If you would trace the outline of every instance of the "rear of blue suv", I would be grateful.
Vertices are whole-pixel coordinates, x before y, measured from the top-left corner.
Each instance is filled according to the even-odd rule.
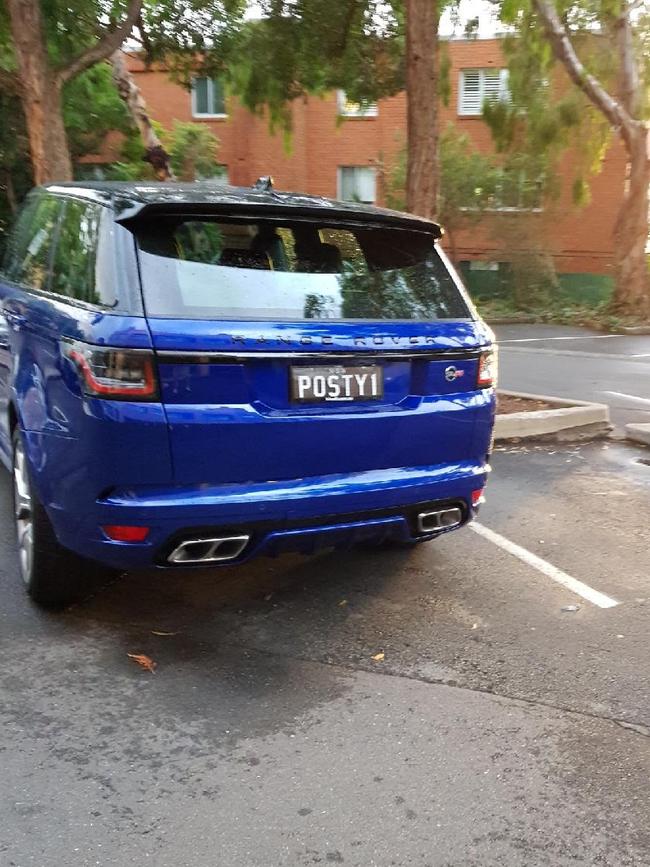
[[[0,457],[13,471],[19,560],[27,591],[40,604],[60,606],[82,592],[89,560],[113,570],[236,564],[258,554],[358,544],[416,544],[466,524],[475,514],[486,482],[494,416],[494,353],[491,334],[475,313],[457,277],[436,243],[440,230],[429,221],[364,206],[282,193],[194,186],[94,184],[52,186],[32,193],[10,237],[0,276]]]

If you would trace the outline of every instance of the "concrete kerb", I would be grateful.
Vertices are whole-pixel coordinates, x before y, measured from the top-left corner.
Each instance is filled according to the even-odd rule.
[[[618,329],[618,333],[629,335],[650,335],[650,325],[640,325],[638,326],[622,326]]]
[[[528,439],[560,439],[564,440],[594,438],[608,435],[612,429],[610,421],[609,407],[604,404],[575,400],[561,399],[556,397],[511,391],[499,389],[499,394],[545,402],[555,407],[550,409],[504,414],[497,414],[494,433],[496,441]]]
[[[630,423],[625,426],[626,437],[634,442],[642,444],[646,446],[650,446],[650,424],[636,423]]]

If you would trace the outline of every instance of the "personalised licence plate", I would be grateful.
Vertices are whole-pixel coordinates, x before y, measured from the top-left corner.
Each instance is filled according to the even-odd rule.
[[[292,366],[290,373],[290,392],[292,401],[300,403],[327,402],[354,402],[376,400],[383,398],[384,394],[383,369],[380,365],[354,366],[345,366],[339,365],[310,367]]]

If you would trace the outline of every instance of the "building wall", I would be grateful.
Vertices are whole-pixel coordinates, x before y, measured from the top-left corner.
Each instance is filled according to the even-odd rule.
[[[130,65],[153,117],[168,128],[176,120],[207,124],[220,141],[218,161],[226,165],[230,183],[247,186],[263,175],[273,175],[277,188],[335,197],[337,193],[337,167],[342,166],[375,166],[378,171],[378,204],[383,202],[383,173],[391,168],[406,136],[406,102],[404,93],[380,101],[377,117],[339,118],[335,95],[297,100],[293,107],[293,130],[288,151],[282,132],[271,136],[267,119],[253,115],[230,98],[227,118],[209,119],[193,118],[190,93],[170,80],[164,71],[145,69],[137,59],[131,58]],[[571,204],[572,159],[569,153],[563,161],[563,195],[550,213],[540,219],[540,231],[545,231],[560,272],[609,273],[612,265],[612,231],[624,184],[625,162],[623,148],[616,144],[608,152],[601,173],[592,179],[590,205],[577,211]],[[474,40],[449,42],[451,90],[449,105],[442,108],[441,127],[452,121],[459,130],[468,134],[479,149],[485,152],[492,151],[491,133],[481,118],[458,116],[458,88],[460,71],[464,68],[489,67],[499,68],[504,65],[499,40]],[[458,259],[507,258],[493,234],[503,223],[486,219],[477,227],[460,232],[456,241]],[[518,219],[514,213],[498,220]]]

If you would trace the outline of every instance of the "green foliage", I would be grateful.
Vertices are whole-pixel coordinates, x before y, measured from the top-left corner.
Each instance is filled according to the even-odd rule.
[[[261,0],[259,6],[262,17],[240,30],[236,51],[231,56],[226,74],[231,87],[250,110],[259,113],[267,109],[272,127],[291,128],[291,101],[304,93],[321,94],[333,88],[344,88],[351,100],[362,103],[376,101],[379,97],[399,91],[404,81],[403,58],[402,16],[400,3],[391,4],[376,0],[343,0],[334,4],[329,0]],[[211,62],[212,52],[208,52],[207,63]]]
[[[438,210],[439,220],[449,237],[452,257],[455,258],[455,237],[457,232],[485,220],[487,215],[505,209],[524,212],[539,210],[545,199],[555,192],[556,177],[546,174],[547,165],[544,156],[536,157],[526,153],[512,152],[501,158],[484,154],[477,150],[467,135],[459,133],[452,123],[442,133],[439,140],[439,195]],[[406,178],[406,151],[403,146],[398,152],[395,163],[386,180],[386,193],[389,206],[401,209],[405,203],[404,191]]]
[[[3,120],[0,126],[0,251],[3,245],[3,237],[6,228],[13,218],[14,209],[32,185],[32,178],[28,147],[22,110],[18,98],[0,92],[0,114]]]
[[[185,181],[193,181],[217,176],[221,173],[216,160],[219,140],[205,124],[191,123],[183,123],[176,121],[171,131],[163,135],[163,142],[170,156],[171,166],[178,180]]]
[[[440,221],[449,231],[453,232],[479,219],[481,214],[493,201],[497,179],[497,173],[493,160],[476,149],[467,135],[459,133],[450,123],[440,136],[439,145],[440,194],[438,210]]]
[[[99,64],[68,83],[64,90],[64,120],[73,158],[80,173],[86,167],[78,162],[84,155],[96,153],[109,130],[119,130],[130,136],[133,131],[128,114],[112,83],[110,68],[105,64]],[[19,203],[32,185],[32,177],[29,150],[23,112],[18,98],[0,92],[0,111],[4,120],[0,127],[0,229],[13,218],[13,205]]]
[[[111,68],[106,62],[95,66],[66,84],[63,95],[63,112],[68,141],[73,161],[86,154],[98,152],[108,132],[115,129],[125,134],[132,130],[132,123],[125,106],[118,94],[112,79]]]
[[[503,43],[509,69],[510,101],[484,107],[484,117],[490,127],[497,149],[504,153],[526,153],[539,162],[544,161],[546,175],[555,174],[561,155],[570,147],[574,155],[575,177],[572,186],[572,199],[579,207],[589,201],[588,176],[599,171],[613,132],[610,125],[579,89],[572,84],[555,60],[549,40],[529,0],[500,0],[500,19],[514,30]],[[617,64],[617,52],[612,50],[614,21],[625,0],[595,3],[591,0],[561,0],[558,10],[570,33],[572,43],[588,72],[596,76],[616,99],[620,74]],[[645,76],[642,92],[644,106],[641,115],[647,117],[650,109],[650,13],[644,11],[636,18],[634,33],[637,57]]]
[[[217,160],[219,140],[205,124],[175,122],[171,130],[167,130],[155,121],[153,126],[163,145],[169,154],[174,173],[179,181],[192,181],[220,177],[223,171]],[[103,168],[104,175],[107,179],[128,181],[143,180],[156,180],[151,166],[144,158],[144,152],[140,136],[133,129],[124,140],[119,161]]]

